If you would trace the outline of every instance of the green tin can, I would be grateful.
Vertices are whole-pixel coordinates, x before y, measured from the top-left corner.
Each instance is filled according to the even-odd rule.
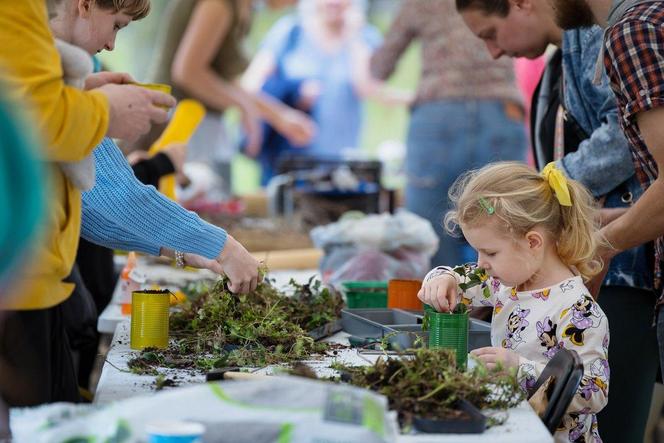
[[[429,330],[429,348],[440,348],[453,349],[456,354],[457,367],[464,370],[467,364],[468,346],[469,324],[469,312],[457,314],[453,313],[442,313],[437,311],[429,305],[425,305],[425,313],[423,321],[423,330]]]

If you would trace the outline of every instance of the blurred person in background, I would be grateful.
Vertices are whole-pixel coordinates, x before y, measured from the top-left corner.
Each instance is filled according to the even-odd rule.
[[[472,249],[462,240],[448,236],[441,225],[448,206],[448,189],[459,175],[468,169],[481,167],[490,162],[501,160],[526,160],[526,137],[522,99],[516,85],[513,65],[510,60],[494,61],[465,25],[456,11],[453,0],[404,0],[401,5],[382,46],[371,57],[371,72],[377,79],[387,79],[394,71],[399,58],[414,40],[420,40],[422,49],[420,82],[411,110],[411,117],[407,136],[405,208],[429,220],[433,225],[440,240],[438,251],[432,258],[432,266],[448,263],[464,263],[475,259]]]
[[[311,115],[319,128],[312,141],[304,146],[296,145],[267,131],[265,143],[259,157],[262,169],[262,184],[266,184],[274,173],[279,159],[290,154],[329,159],[344,159],[344,151],[356,151],[359,147],[363,118],[363,98],[373,98],[387,104],[408,104],[412,98],[410,94],[395,90],[372,78],[369,71],[369,58],[382,39],[376,28],[366,23],[365,2],[360,0],[300,0],[297,13],[281,18],[268,32],[243,78],[243,84],[251,91],[264,91]]]
[[[148,74],[148,81],[171,84],[175,98],[193,98],[203,103],[207,109],[206,116],[189,144],[187,161],[197,161],[211,164],[223,180],[226,194],[230,192],[231,174],[230,163],[237,150],[228,136],[222,117],[225,110],[231,107],[239,109],[247,141],[245,153],[252,157],[258,157],[262,142],[261,118],[267,121],[293,145],[302,146],[310,142],[316,130],[315,125],[305,113],[291,108],[270,96],[256,91],[247,91],[234,81],[245,71],[249,62],[242,47],[252,24],[254,0],[171,0],[163,17],[162,30],[157,42],[156,54]],[[159,136],[162,126],[140,143],[140,149],[146,149]],[[281,7],[292,4],[294,0],[268,1],[269,6]]]

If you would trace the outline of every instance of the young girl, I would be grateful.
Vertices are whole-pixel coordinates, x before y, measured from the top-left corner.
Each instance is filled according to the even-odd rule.
[[[595,414],[607,404],[609,376],[608,361],[609,326],[605,315],[584,286],[584,282],[601,270],[601,264],[592,259],[600,241],[594,219],[593,200],[583,186],[565,176],[550,163],[541,174],[521,163],[499,162],[468,173],[456,182],[450,193],[455,209],[445,216],[445,226],[451,233],[458,225],[471,246],[478,252],[478,266],[486,271],[486,281],[462,294],[458,287],[462,278],[447,267],[439,267],[429,272],[418,295],[421,300],[440,311],[450,311],[460,302],[475,306],[493,306],[492,333],[492,346],[473,350],[472,354],[491,368],[499,362],[504,366],[517,368],[519,381],[524,389],[532,387],[546,364],[559,349],[564,348],[576,351],[584,363],[584,378],[555,436],[557,442],[600,442]]]

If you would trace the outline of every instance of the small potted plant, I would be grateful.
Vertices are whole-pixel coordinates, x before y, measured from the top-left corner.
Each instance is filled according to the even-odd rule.
[[[429,338],[428,342],[430,348],[445,348],[455,350],[457,366],[461,369],[465,368],[467,363],[469,324],[469,306],[465,303],[466,298],[462,297],[461,302],[457,304],[453,311],[444,313],[438,312],[431,306],[425,304],[425,317],[423,323],[423,329],[429,331]],[[469,288],[479,285],[484,285],[483,290],[485,296],[490,295],[488,287],[485,283],[488,277],[484,269],[468,265],[462,265],[452,269],[455,273],[460,275],[463,281],[458,286],[464,294]]]

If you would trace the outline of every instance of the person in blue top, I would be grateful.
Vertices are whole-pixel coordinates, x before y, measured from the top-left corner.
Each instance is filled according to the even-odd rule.
[[[600,85],[593,84],[596,60],[602,44],[602,31],[598,26],[564,31],[555,22],[555,13],[547,0],[456,0],[456,5],[468,27],[483,40],[492,56],[498,58],[504,55],[533,58],[541,55],[550,43],[562,48],[559,60],[562,78],[562,94],[546,87],[547,71],[540,83],[539,100],[535,99],[532,108],[536,114],[547,107],[540,105],[545,94],[561,100],[561,108],[553,113],[554,129],[549,131],[553,140],[535,154],[539,167],[552,159],[564,174],[583,183],[602,206],[602,223],[606,224],[632,206],[643,193],[636,177],[628,142],[619,126],[617,104],[604,73]],[[651,401],[652,390],[658,367],[656,334],[652,324],[652,314],[655,303],[652,268],[648,264],[647,246],[642,246],[620,253],[611,261],[597,299],[609,320],[611,336],[609,363],[611,370],[611,386],[608,405],[597,415],[604,442],[642,442]],[[545,123],[535,114],[534,147],[542,144]],[[580,141],[569,146],[573,137]],[[547,72],[554,61],[552,57]]]
[[[380,44],[381,38],[377,30],[365,22],[364,3],[358,0],[301,0],[298,7],[298,14],[284,17],[275,24],[264,39],[262,45],[243,77],[243,84],[250,90],[257,91],[261,89],[294,106],[311,114],[318,127],[318,131],[309,145],[296,147],[283,140],[276,148],[267,136],[260,158],[263,169],[263,184],[267,182],[280,155],[285,152],[329,159],[343,158],[344,154],[359,147],[363,116],[362,100],[368,96],[389,103],[402,104],[409,103],[410,95],[386,87],[383,83],[372,79],[369,72],[370,53]]]
[[[141,184],[117,146],[110,138],[106,138],[93,151],[96,182],[90,190],[82,193],[82,217],[81,236],[94,243],[113,248],[139,251],[154,255],[174,255],[186,264],[211,270],[229,277],[231,291],[245,293],[255,289],[259,278],[258,261],[251,256],[242,245],[221,229],[202,220],[198,216],[158,193],[154,187]],[[108,14],[95,3],[89,6],[96,13],[92,16],[77,8],[76,0],[49,0],[50,24],[54,36],[72,45],[84,47],[91,57],[99,47],[109,50],[114,49],[116,33],[129,22],[122,13]]]

